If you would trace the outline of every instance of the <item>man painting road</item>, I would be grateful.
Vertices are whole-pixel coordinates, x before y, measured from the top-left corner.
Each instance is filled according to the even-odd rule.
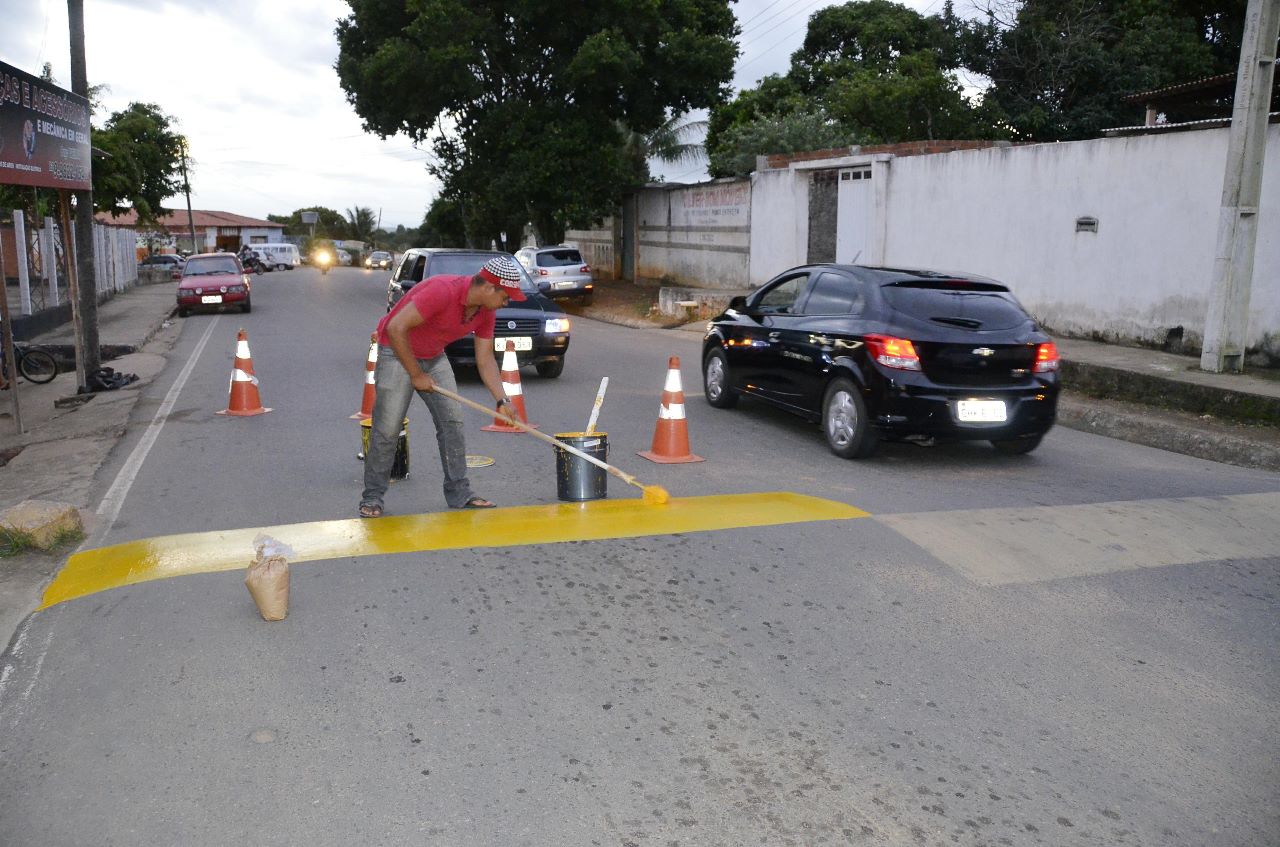
[[[499,412],[514,414],[503,388],[493,346],[495,312],[510,301],[526,299],[520,288],[520,272],[511,258],[495,256],[474,276],[439,275],[417,284],[378,324],[379,353],[375,376],[376,392],[369,446],[365,461],[365,486],[359,506],[360,517],[381,517],[398,437],[413,391],[417,391],[430,411],[434,422],[444,476],[443,488],[447,504],[453,508],[492,508],[494,503],[473,494],[466,473],[465,444],[460,406],[434,391],[436,384],[456,393],[456,381],[445,351],[446,344],[473,332],[477,367],[482,381],[497,402]]]

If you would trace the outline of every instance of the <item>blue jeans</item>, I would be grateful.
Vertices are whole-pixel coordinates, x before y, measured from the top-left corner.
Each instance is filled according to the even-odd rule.
[[[380,345],[375,373],[376,392],[368,450],[365,458],[364,487],[361,502],[381,504],[388,487],[398,439],[414,390],[410,377],[390,347]],[[462,508],[473,495],[467,475],[463,423],[459,404],[445,397],[431,392],[417,392],[427,406],[433,418],[444,476],[443,490],[447,504],[453,508]],[[433,359],[418,359],[420,366],[442,387],[456,394],[456,379],[447,357],[443,354]]]

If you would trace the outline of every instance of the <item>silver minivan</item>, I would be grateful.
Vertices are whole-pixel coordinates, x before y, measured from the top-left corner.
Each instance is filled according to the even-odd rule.
[[[579,250],[575,247],[563,245],[540,247],[526,247],[516,252],[515,256],[537,282],[550,282],[550,287],[546,295],[554,299],[576,299],[584,305],[590,305],[592,301],[593,283],[590,267],[585,263]]]

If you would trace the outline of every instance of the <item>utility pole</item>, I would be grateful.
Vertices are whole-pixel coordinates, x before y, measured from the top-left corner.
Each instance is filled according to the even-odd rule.
[[[1249,0],[1242,41],[1224,181],[1212,280],[1200,368],[1213,372],[1243,372],[1259,207],[1269,105],[1275,69],[1277,38],[1280,33],[1280,0]]]
[[[73,192],[76,202],[74,250],[77,271],[79,320],[77,330],[77,346],[80,352],[77,373],[81,380],[80,390],[88,391],[87,376],[95,373],[101,366],[97,310],[97,281],[93,247],[93,198],[91,189]],[[88,84],[85,43],[83,0],[68,0],[72,92],[88,99],[90,94]],[[63,233],[64,245],[71,242],[70,233]]]
[[[187,172],[187,141],[185,136],[180,139],[181,162],[181,172],[183,180],[183,188],[186,200],[191,241],[191,248],[193,253],[201,253],[196,244],[196,235],[191,204],[189,182]]]

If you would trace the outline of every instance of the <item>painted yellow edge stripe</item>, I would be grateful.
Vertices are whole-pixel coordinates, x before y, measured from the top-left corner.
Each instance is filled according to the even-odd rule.
[[[647,505],[636,499],[594,501],[363,519],[337,520],[173,535],[141,540],[75,553],[45,591],[40,609],[109,589],[152,580],[245,568],[253,556],[252,539],[262,532],[290,545],[295,552],[293,563],[345,557],[464,548],[495,547],[683,533],[868,517],[868,513],[844,503],[786,492],[674,498],[664,505]]]

